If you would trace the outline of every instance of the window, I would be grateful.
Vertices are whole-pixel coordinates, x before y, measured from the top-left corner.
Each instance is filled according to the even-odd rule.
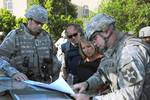
[[[8,9],[12,14],[13,12],[12,0],[3,0],[4,8]]]
[[[84,5],[83,8],[83,17],[85,17],[89,16],[89,10],[88,5]]]

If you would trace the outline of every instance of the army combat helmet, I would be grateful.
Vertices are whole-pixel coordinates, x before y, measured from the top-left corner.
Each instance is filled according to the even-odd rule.
[[[99,14],[95,16],[91,18],[91,19],[86,27],[86,31],[85,36],[89,41],[91,37],[94,33],[94,32],[99,31],[106,31],[108,28],[110,24],[114,24],[115,23],[115,19],[112,17],[108,15],[104,14]]]
[[[39,5],[34,5],[29,9],[28,10],[25,14],[25,17],[30,19],[30,18],[36,21],[43,23],[43,24],[48,22],[48,13],[46,9]]]
[[[150,26],[149,26],[142,28],[139,32],[139,37],[141,38],[146,37],[150,37]]]

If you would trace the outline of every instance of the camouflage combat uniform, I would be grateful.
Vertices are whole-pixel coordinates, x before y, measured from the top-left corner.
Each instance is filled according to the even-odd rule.
[[[142,43],[140,39],[135,38],[131,37],[126,34],[122,33],[117,33],[117,39],[116,43],[107,49],[104,54],[105,56],[101,61],[101,62],[97,71],[94,75],[87,80],[87,81],[89,85],[88,89],[90,90],[90,89],[95,87],[101,84],[109,84],[111,88],[109,92],[104,95],[96,96],[92,99],[97,100],[150,100],[150,98],[145,96],[148,96],[150,92],[150,80],[149,82],[150,76],[150,58],[149,51],[150,53],[150,48]],[[87,29],[86,36],[89,39],[91,37],[92,33],[88,33],[88,31],[93,32],[97,30],[96,28],[105,28],[105,26],[111,24],[111,18],[109,18],[109,16],[100,14],[92,19],[89,23],[93,28],[94,30]],[[99,23],[99,20],[103,21]]]
[[[40,81],[42,77],[45,73],[41,70],[43,70],[42,67],[44,67],[44,64],[51,64],[46,66],[47,68],[49,65],[50,69],[46,71],[52,71],[50,72],[54,79],[56,79],[56,77],[58,77],[60,66],[60,65],[57,60],[57,59],[53,54],[53,49],[52,42],[47,33],[43,30],[38,36],[34,36],[30,34],[25,26],[23,25],[24,26],[22,29],[14,30],[10,32],[2,43],[0,47],[1,56],[2,55],[4,56],[0,57],[6,60],[11,63],[11,65],[7,64],[8,67],[9,66],[16,67],[19,71],[24,73],[30,78],[28,79],[38,80]],[[4,67],[6,66],[5,62],[6,63],[4,60],[3,62],[0,63],[4,65],[3,66],[2,69],[5,70],[8,75],[11,76],[18,71],[14,70],[16,69],[12,70],[11,71],[12,67],[9,71],[9,67],[8,68]],[[30,75],[31,74],[33,75]]]
[[[149,44],[150,47],[150,26],[146,26],[146,27],[141,28],[139,32],[139,38],[140,38],[145,42]]]
[[[28,29],[24,24],[21,24],[20,28],[15,30],[10,31],[0,46],[0,57],[1,55],[0,64],[0,69],[2,69],[7,75],[11,77],[16,73],[19,71],[27,75],[28,78],[33,80],[40,81],[45,81],[43,82],[49,81],[52,76],[53,81],[54,79],[55,81],[57,77],[58,79],[60,68],[61,66],[56,57],[53,53],[53,46],[52,39],[49,37],[47,32],[42,29],[38,35],[32,35],[30,31]],[[27,18],[36,20],[37,21],[41,23],[46,23],[48,20],[48,14],[46,10],[43,7],[35,5],[30,9],[28,11],[25,15]]]

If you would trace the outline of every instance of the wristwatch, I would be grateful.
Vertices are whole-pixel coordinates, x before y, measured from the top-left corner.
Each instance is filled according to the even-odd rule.
[[[89,100],[93,100],[93,97],[90,97]]]

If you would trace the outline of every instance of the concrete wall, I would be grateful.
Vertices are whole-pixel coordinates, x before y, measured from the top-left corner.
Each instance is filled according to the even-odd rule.
[[[14,16],[15,15],[18,19],[18,17],[24,17],[25,12],[27,8],[27,0],[12,0],[12,4],[13,8],[12,12]],[[3,1],[4,0],[0,0],[0,8],[4,8]]]
[[[78,11],[78,17],[82,17],[83,11],[83,7],[84,5],[88,5],[89,11],[89,15],[91,12],[95,12],[96,13],[99,6],[102,0],[71,0],[72,4],[76,5],[78,8],[77,13]]]
[[[77,6],[77,9],[78,17],[83,17],[83,7],[84,5],[88,5],[89,10],[89,14],[93,12],[97,12],[97,9],[100,4],[102,0],[71,0],[71,4],[72,3]],[[20,17],[24,17],[25,12],[27,8],[27,1],[29,0],[12,0],[13,4],[13,13],[17,18]],[[0,0],[0,8],[1,8],[5,7],[3,5],[3,0]]]
[[[24,17],[25,12],[27,8],[27,0],[13,0],[13,14],[17,17]]]
[[[1,8],[5,7],[3,5],[3,0],[0,0],[0,8]]]

